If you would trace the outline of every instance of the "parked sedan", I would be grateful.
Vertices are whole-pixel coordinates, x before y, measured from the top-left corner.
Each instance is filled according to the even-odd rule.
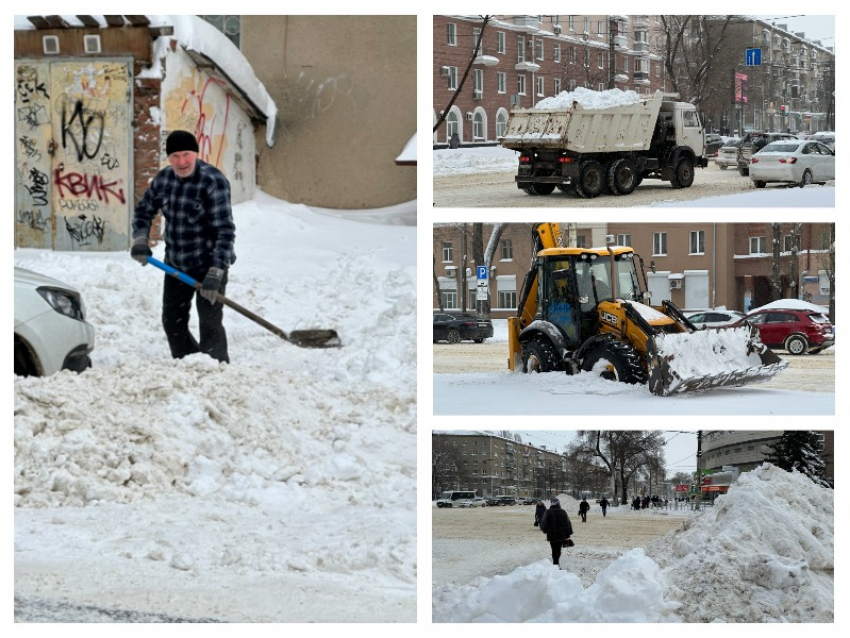
[[[725,170],[731,167],[737,167],[738,146],[742,143],[740,138],[731,138],[726,141],[717,151],[715,155],[715,163],[720,169]]]
[[[745,321],[755,325],[759,331],[761,341],[770,348],[781,348],[794,355],[799,355],[807,353],[816,354],[835,344],[835,337],[832,325],[826,315],[814,310],[791,308],[785,309],[772,307],[755,310],[744,317],[741,322]]]
[[[732,310],[709,310],[711,311],[697,312],[692,314],[688,314],[687,317],[696,327],[717,327],[730,325],[738,321],[745,316],[743,313]]]
[[[823,184],[828,180],[835,180],[835,153],[821,142],[808,140],[800,141],[782,141],[769,144],[751,158],[750,163],[749,175],[756,188],[764,188],[767,183],[775,182],[796,184],[801,187],[815,183]]]
[[[434,315],[433,322],[433,342],[444,341],[451,343],[458,343],[464,340],[471,340],[477,343],[482,343],[485,339],[493,336],[493,325],[489,319],[480,319],[464,314],[451,314],[439,313]]]
[[[477,497],[473,499],[464,500],[459,503],[459,507],[464,508],[483,507],[487,505],[487,501],[483,498]]]
[[[52,278],[24,269],[15,267],[14,324],[14,372],[20,376],[46,376],[62,370],[81,372],[91,366],[90,354],[94,347],[94,328],[85,321],[85,310],[80,293],[69,285]]]
[[[716,151],[724,145],[723,138],[718,134],[705,134],[705,156],[710,157],[715,155]]]
[[[827,146],[833,151],[835,151],[835,132],[830,132],[824,131],[811,134],[807,139],[815,141],[819,141]]]

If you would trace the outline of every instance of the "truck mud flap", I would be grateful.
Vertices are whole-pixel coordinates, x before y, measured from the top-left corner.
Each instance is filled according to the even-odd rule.
[[[767,381],[786,368],[788,363],[762,344],[754,326],[745,325],[732,328],[705,329],[690,333],[657,335],[647,340],[647,354],[649,370],[649,390],[657,396],[667,396],[678,393],[693,392],[722,387],[737,387]]]

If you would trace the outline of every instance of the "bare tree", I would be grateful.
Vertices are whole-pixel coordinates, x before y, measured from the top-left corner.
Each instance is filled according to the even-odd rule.
[[[772,223],[772,265],[770,278],[771,302],[782,298],[782,283],[781,250],[781,223]]]
[[[432,497],[436,498],[445,490],[454,489],[458,487],[460,476],[460,458],[458,453],[447,438],[435,437],[433,441],[432,448]]]

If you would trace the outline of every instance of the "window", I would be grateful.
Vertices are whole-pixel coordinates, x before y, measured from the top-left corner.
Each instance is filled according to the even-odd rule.
[[[502,94],[506,93],[506,72],[497,72],[497,92]]]
[[[661,65],[657,63],[656,65],[655,63],[655,76],[656,78],[660,77],[660,71]]]
[[[542,38],[535,39],[535,56],[537,60],[544,60],[544,42]]]
[[[606,25],[604,20],[599,20],[597,23],[597,35],[600,37],[604,36],[606,32]]]
[[[517,307],[516,303],[516,291],[499,290],[497,302],[500,309],[514,309]]]
[[[766,237],[763,236],[759,237],[750,237],[750,254],[762,254],[766,253]]]
[[[575,47],[569,47],[568,52],[569,63],[572,64],[576,64],[576,54]]]
[[[577,86],[576,80],[570,80],[569,83],[569,91],[571,91],[571,92],[575,90]]]
[[[454,66],[449,66],[450,72],[448,77],[447,88],[450,90],[457,90],[457,79],[458,67]]]
[[[579,248],[586,248],[587,246],[587,237],[584,235],[580,235],[576,236],[576,247]]]
[[[616,237],[617,245],[622,246],[631,246],[631,238],[630,234],[618,234]]]
[[[553,80],[554,89],[553,91],[553,95],[557,95],[561,93],[561,79],[557,78]]]
[[[667,232],[661,232],[659,233],[653,233],[653,255],[667,255]]]
[[[629,58],[624,56],[623,59],[623,69],[625,73],[629,73]]]
[[[447,44],[450,46],[457,46],[457,28],[456,24],[452,23],[447,23]]]
[[[790,252],[795,244],[799,252],[800,249],[801,235],[785,235],[783,238],[783,252]]]
[[[705,236],[705,231],[690,231],[690,241],[689,252],[691,255],[704,254],[705,250],[704,242]]]
[[[585,68],[589,68],[590,66],[590,53],[588,49],[585,49],[583,53],[584,53],[583,59],[583,64]]]
[[[442,263],[449,263],[453,261],[453,246],[452,242],[442,242]]]
[[[482,139],[486,138],[484,118],[482,113],[479,111],[475,113],[473,121],[473,137],[475,138]]]
[[[511,239],[502,239],[501,244],[501,261],[509,261],[513,260],[513,248]]]
[[[460,134],[460,129],[457,112],[453,111],[449,113],[446,119],[447,125],[447,141],[450,140],[453,134]]]
[[[502,54],[506,53],[506,39],[505,32],[497,32],[497,53]]]
[[[599,69],[603,69],[604,67],[604,62],[605,54],[601,52],[597,55],[598,59],[597,64]]]
[[[568,15],[568,20],[569,30],[571,31],[575,31],[575,16],[571,15],[569,17]]]
[[[590,20],[587,16],[584,19],[584,24],[583,33],[589,34],[590,32]]]
[[[526,77],[523,73],[517,76],[517,90],[518,94],[522,95],[526,95]]]
[[[536,94],[541,97],[545,95],[544,90],[545,78],[542,76],[537,76],[536,79]]]
[[[601,92],[601,91],[605,91],[607,87],[606,83],[602,82],[599,82],[597,86],[597,90]]]
[[[482,69],[475,69],[474,72],[473,82],[474,86],[473,87],[474,91],[477,91],[483,93],[483,85],[484,73]]]
[[[507,114],[505,111],[501,111],[497,114],[496,127],[496,137],[501,138],[505,136],[507,120]]]
[[[524,36],[518,36],[517,41],[517,64],[525,62],[525,40]]]
[[[441,290],[440,294],[442,302],[442,306],[445,308],[457,308],[457,292],[454,290]]]
[[[474,51],[481,33],[481,28],[473,28],[473,35],[471,43],[472,50]],[[479,51],[483,49],[483,41],[481,48]]]
[[[240,46],[241,19],[239,15],[202,15],[201,18],[212,25],[222,33],[239,49]]]
[[[554,49],[553,58],[555,63],[560,63],[561,61],[561,46],[560,44],[556,44],[554,45]]]

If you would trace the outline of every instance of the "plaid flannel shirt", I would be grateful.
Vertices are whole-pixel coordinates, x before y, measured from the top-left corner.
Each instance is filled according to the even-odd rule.
[[[165,262],[182,271],[201,271],[213,266],[226,270],[235,260],[234,246],[235,226],[232,216],[229,181],[216,167],[198,159],[195,170],[189,178],[180,179],[171,167],[166,167],[156,175],[142,198],[136,205],[132,224],[133,238],[148,237],[152,219],[161,210],[165,219]]]

